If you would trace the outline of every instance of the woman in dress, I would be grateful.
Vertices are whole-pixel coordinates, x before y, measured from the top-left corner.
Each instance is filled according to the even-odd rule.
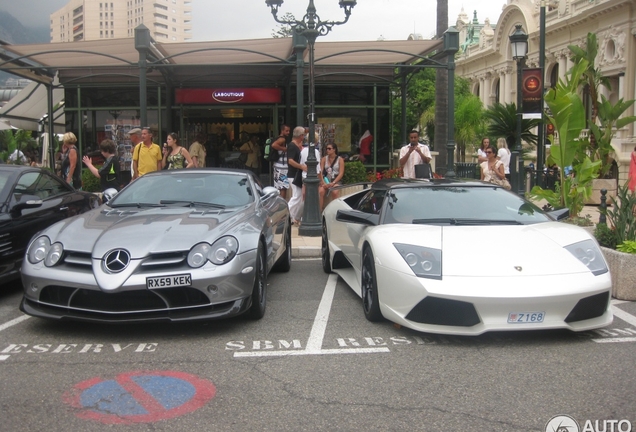
[[[628,187],[631,192],[633,192],[636,188],[636,146],[631,154],[630,166],[629,171],[629,182]]]
[[[63,143],[62,147],[61,176],[66,182],[70,184],[76,189],[81,189],[81,169],[78,150],[76,146],[77,140],[76,136],[72,132],[68,132],[63,135],[62,141]]]
[[[497,150],[494,145],[487,148],[485,152],[487,159],[486,161],[480,164],[481,168],[481,180],[492,183],[500,184],[496,182],[499,180],[505,179],[504,165],[501,161],[497,159]]]
[[[178,135],[173,132],[168,134],[167,141],[163,146],[163,153],[162,168],[170,170],[175,169],[191,168],[194,167],[194,163],[188,151],[183,147],[178,144]]]
[[[510,173],[509,164],[510,166],[511,153],[507,146],[507,142],[505,138],[497,138],[497,146],[498,150],[497,155],[499,159],[504,165],[504,170],[506,178],[510,181]]]
[[[320,169],[321,175],[319,175],[320,186],[319,187],[319,194],[320,208],[323,209],[324,200],[325,196],[330,196],[332,200],[337,198],[339,194],[337,189],[334,188],[341,185],[341,181],[344,175],[345,165],[344,159],[339,156],[336,143],[326,144],[326,156],[321,159],[320,164]]]

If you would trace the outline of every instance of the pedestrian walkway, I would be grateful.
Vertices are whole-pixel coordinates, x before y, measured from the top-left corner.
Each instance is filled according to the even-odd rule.
[[[321,258],[321,236],[314,237],[300,236],[298,232],[298,226],[292,226],[292,259],[298,259]],[[586,205],[581,211],[580,216],[583,217],[590,216],[590,220],[596,225],[598,223],[600,214],[598,206],[592,205]]]

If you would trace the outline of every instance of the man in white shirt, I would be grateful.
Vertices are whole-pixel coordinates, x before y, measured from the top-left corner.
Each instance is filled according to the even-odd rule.
[[[19,160],[21,165],[27,165],[28,161],[26,157],[23,152],[17,149],[8,157],[8,163],[14,164]]]
[[[403,168],[403,178],[416,178],[415,169],[415,165],[424,164],[428,164],[432,158],[430,151],[427,145],[419,143],[419,131],[412,130],[409,134],[409,138],[410,144],[403,146],[400,151],[399,160],[400,167]]]

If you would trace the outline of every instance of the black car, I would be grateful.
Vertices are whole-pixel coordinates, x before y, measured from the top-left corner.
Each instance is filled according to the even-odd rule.
[[[99,197],[90,193],[78,191],[46,170],[36,167],[2,164],[0,168],[0,284],[19,277],[19,271],[28,243],[34,234],[61,220],[87,211],[101,204]]]

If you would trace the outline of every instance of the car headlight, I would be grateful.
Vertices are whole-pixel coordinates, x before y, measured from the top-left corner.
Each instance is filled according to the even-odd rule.
[[[44,263],[47,267],[51,267],[57,264],[63,256],[64,251],[62,244],[57,242],[52,245],[51,246],[50,239],[46,236],[39,237],[31,243],[27,251],[27,258],[30,263],[35,264],[44,261]]]
[[[45,236],[39,237],[31,243],[27,251],[27,256],[29,263],[36,264],[44,260],[47,256],[50,249],[51,245],[49,238]]]
[[[596,244],[593,240],[589,239],[564,247],[584,264],[585,264],[594,275],[599,275],[608,272],[608,269],[602,256],[601,252]]]
[[[50,247],[46,257],[44,263],[48,268],[55,265],[59,262],[63,255],[64,250],[62,244],[56,242]]]
[[[442,278],[441,266],[442,256],[441,251],[442,250],[408,244],[394,243],[394,246],[409,266],[416,276],[425,278],[440,279]]]
[[[238,243],[237,239],[231,236],[226,236],[217,240],[211,246],[207,243],[200,243],[194,246],[189,253],[187,259],[188,265],[194,268],[202,267],[208,260],[216,265],[222,265],[232,260],[238,251]]]

